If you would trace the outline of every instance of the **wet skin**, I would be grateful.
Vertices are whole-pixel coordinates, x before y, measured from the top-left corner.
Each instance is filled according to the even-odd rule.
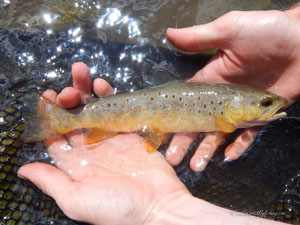
[[[208,49],[218,48],[219,50],[203,69],[196,73],[192,80],[200,82],[227,83],[233,83],[251,86],[268,90],[278,95],[285,97],[290,100],[290,104],[300,96],[300,60],[299,56],[300,48],[300,27],[299,23],[300,15],[299,7],[283,12],[279,11],[235,12],[231,12],[210,23],[182,29],[167,29],[167,36],[171,43],[178,48],[187,52],[197,52]],[[213,155],[216,149],[223,141],[226,135],[219,132],[208,133],[198,148],[191,160],[190,165],[194,171],[202,171],[206,166]],[[176,134],[172,141],[166,155],[169,162],[173,165],[179,164],[183,158],[189,146],[198,134],[190,133],[188,134]],[[242,155],[253,141],[260,127],[252,127],[243,131],[229,147],[225,150],[225,156],[227,160],[236,160]]]
[[[42,163],[36,163],[28,164],[20,168],[18,175],[31,181],[45,193],[54,198],[66,215],[73,219],[95,224],[199,224],[199,220],[204,224],[256,224],[261,222],[267,224],[279,224],[279,223],[241,214],[236,214],[229,210],[220,208],[202,200],[193,197],[179,180],[174,171],[159,152],[149,154],[145,152],[142,138],[135,134],[119,134],[101,143],[89,147],[83,144],[84,135],[80,130],[69,134],[64,137],[58,137],[44,142],[57,167]],[[111,94],[112,90],[108,83],[100,79],[94,81],[93,86],[90,81],[88,67],[82,63],[74,63],[72,70],[74,84],[57,95],[54,91],[49,90],[44,93],[45,97],[63,106],[71,107],[90,98],[91,89],[92,85],[98,96],[105,96]],[[83,80],[87,82],[79,82]]]

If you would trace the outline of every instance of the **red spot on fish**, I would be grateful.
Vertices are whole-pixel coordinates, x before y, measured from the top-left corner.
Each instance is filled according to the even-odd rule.
[[[186,103],[183,105],[187,106],[187,103]]]
[[[124,110],[121,110],[122,113],[124,113]]]
[[[209,116],[211,116],[211,112],[209,112]]]
[[[160,108],[162,108],[162,105],[159,105]]]
[[[131,108],[131,112],[133,112],[133,108]]]
[[[198,113],[201,113],[201,110],[198,110]]]
[[[189,108],[190,113],[192,110],[192,108]]]

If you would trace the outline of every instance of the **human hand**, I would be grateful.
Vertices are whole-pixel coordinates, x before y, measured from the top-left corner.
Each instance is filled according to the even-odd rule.
[[[60,136],[46,141],[45,144],[57,167],[42,163],[32,163],[21,167],[18,172],[19,176],[30,180],[45,193],[54,198],[59,206],[67,216],[75,220],[96,224],[181,224],[205,224],[213,224],[217,225],[226,224],[255,224],[265,222],[264,224],[278,224],[278,223],[231,211],[216,206],[192,196],[180,181],[171,167],[159,152],[148,154],[144,148],[144,143],[138,135],[132,133],[121,134],[94,145],[83,145],[84,132],[78,130],[68,134],[64,137]],[[75,63],[72,68],[72,73],[74,82],[72,87],[65,88],[58,96],[54,91],[49,90],[44,93],[44,97],[64,107],[69,108],[75,107],[81,102],[86,102],[91,96],[91,83],[87,66],[82,63]],[[97,96],[105,96],[113,93],[112,89],[107,82],[101,79],[96,79],[93,84],[93,89]]]
[[[97,144],[90,146],[82,144],[84,135],[82,131],[76,131],[66,135],[66,137],[60,136],[45,142],[49,153],[58,168],[44,163],[33,163],[21,167],[18,173],[21,177],[29,179],[45,193],[54,198],[59,206],[67,216],[75,220],[83,221],[95,224],[141,224],[152,217],[152,209],[160,205],[161,200],[175,196],[190,196],[189,192],[177,177],[174,171],[159,152],[148,154],[144,149],[144,143],[137,134],[121,134]],[[82,63],[77,63],[72,66],[73,86],[66,88],[58,95],[52,90],[46,91],[43,96],[64,107],[71,108],[87,101],[91,96],[92,85],[87,66]],[[112,89],[106,81],[97,78],[93,83],[94,92],[99,96],[105,96],[113,93]]]
[[[300,70],[300,58],[299,54],[300,42],[299,8],[295,8],[284,12],[278,11],[231,12],[208,24],[181,29],[167,29],[167,36],[171,43],[180,49],[187,52],[197,52],[214,48],[219,48],[217,52],[204,68],[199,71],[191,80],[199,82],[232,83],[251,86],[265,89],[290,100],[290,104],[300,96]],[[191,168],[195,171],[202,171],[206,166],[213,155],[216,149],[227,135],[217,132],[213,133],[208,133],[198,148],[190,163]],[[253,141],[259,129],[258,127],[252,127],[243,131],[236,139],[225,151],[225,157],[229,160],[234,160],[239,158],[245,151]],[[179,134],[174,137],[167,152],[167,160],[173,165],[177,165],[182,159],[186,152],[188,147],[198,134]]]

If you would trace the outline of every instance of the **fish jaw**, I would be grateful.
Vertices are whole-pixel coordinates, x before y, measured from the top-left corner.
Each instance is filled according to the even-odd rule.
[[[264,113],[260,119],[262,121],[270,122],[280,118],[286,117],[288,115],[284,112],[278,112],[282,109],[287,106],[288,102],[287,99],[283,98],[279,98],[281,99],[281,104],[280,104],[272,109]]]
[[[279,108],[278,110],[273,110],[267,114],[265,115],[264,113],[263,117],[260,118],[256,120],[251,121],[238,124],[237,128],[246,128],[256,126],[262,126],[268,123],[278,119],[283,118],[287,116],[287,113],[285,112],[278,112]]]

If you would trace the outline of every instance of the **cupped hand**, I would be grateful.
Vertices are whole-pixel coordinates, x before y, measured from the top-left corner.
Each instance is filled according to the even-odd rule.
[[[199,224],[208,225],[213,224],[217,225],[232,224],[242,225],[247,224],[280,224],[274,222],[224,209],[199,199],[192,196],[178,178],[172,168],[159,152],[148,154],[144,148],[144,143],[139,136],[133,133],[120,134],[93,145],[83,145],[84,131],[77,130],[64,136],[59,136],[46,141],[45,144],[56,166],[42,163],[32,163],[21,167],[18,172],[19,177],[30,180],[45,193],[53,198],[66,215],[72,219],[93,224],[155,225],[160,224]],[[47,90],[43,96],[65,108],[71,108],[90,99],[92,86],[97,96],[105,96],[113,93],[112,89],[107,82],[101,79],[97,79],[91,84],[88,67],[82,63],[74,63],[72,69],[72,73],[74,82],[72,87],[65,88],[58,96],[53,90]]]
[[[46,141],[45,144],[57,167],[42,163],[34,163],[23,166],[17,173],[20,177],[29,179],[45,193],[54,198],[59,206],[67,216],[75,220],[98,224],[143,224],[152,219],[154,209],[163,206],[164,200],[182,196],[191,196],[186,188],[180,181],[172,168],[159,152],[148,154],[144,149],[144,143],[138,135],[132,133],[126,134],[121,134],[94,145],[83,145],[84,132],[76,131],[64,136],[60,136]],[[72,73],[74,82],[72,87],[65,88],[58,96],[53,90],[46,91],[43,96],[65,108],[71,108],[88,100],[91,96],[92,85],[96,95],[101,96],[112,94],[112,89],[107,82],[101,79],[97,79],[91,84],[88,67],[82,63],[74,63],[72,69]]]
[[[218,48],[217,52],[204,68],[199,71],[191,80],[201,82],[228,83],[233,83],[261,88],[287,98],[291,103],[300,96],[300,38],[299,7],[285,12],[277,11],[231,12],[210,23],[203,25],[180,29],[167,29],[167,36],[171,43],[178,48],[187,52],[198,52],[209,49]],[[202,171],[206,166],[216,149],[223,141],[226,135],[219,132],[208,133],[197,150],[190,163],[191,168],[195,171]],[[177,134],[173,139],[167,152],[167,159],[173,165],[177,165],[182,159],[186,152],[188,147],[198,134]],[[225,151],[225,157],[229,160],[234,160],[240,157],[253,141],[259,128],[255,127],[244,130],[240,135]]]

